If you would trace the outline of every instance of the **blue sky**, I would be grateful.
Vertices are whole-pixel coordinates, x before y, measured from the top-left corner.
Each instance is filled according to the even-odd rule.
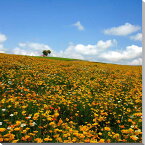
[[[0,0],[0,52],[15,54],[30,55],[40,55],[43,49],[52,49],[52,56],[67,57],[74,58],[78,58],[87,60],[98,61],[121,64],[141,64],[142,60],[141,53],[142,55],[142,46],[141,42],[142,38],[141,30],[142,20],[142,0],[11,0]]]

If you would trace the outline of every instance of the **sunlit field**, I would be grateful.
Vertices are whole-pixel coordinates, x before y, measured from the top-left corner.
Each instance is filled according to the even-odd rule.
[[[122,143],[135,142],[142,143],[142,66],[130,66],[80,61],[79,60],[71,61],[47,59],[42,57],[35,57],[12,55],[4,54],[0,54],[0,142],[6,142],[13,143],[20,142],[25,143],[29,142],[40,143],[48,143],[50,142],[55,143],[59,142],[66,143],[109,143],[118,142]]]

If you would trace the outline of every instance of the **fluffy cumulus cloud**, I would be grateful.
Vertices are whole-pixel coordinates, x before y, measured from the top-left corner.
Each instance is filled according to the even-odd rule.
[[[128,64],[138,64],[136,63],[140,64],[142,63],[141,59],[142,55],[142,47],[140,47],[136,45],[130,45],[132,46],[127,46],[125,50],[121,51],[111,51],[105,52],[100,55],[101,58],[108,61],[113,62]]]
[[[0,34],[0,53],[5,53],[5,49],[3,44],[7,39],[6,35],[2,34]]]
[[[137,33],[136,35],[130,36],[130,39],[137,41],[142,41],[142,33]]]
[[[12,51],[13,54],[27,55],[34,56],[40,56],[41,55],[43,50],[49,50],[54,51],[50,48],[51,47],[45,44],[39,43],[30,42],[26,42],[28,43],[20,43],[19,42],[18,47],[14,48]]]
[[[117,42],[116,40],[109,40],[105,41],[101,40],[99,41],[95,44],[94,45],[92,44],[85,45],[81,44],[75,44],[77,45],[71,44],[63,51],[60,51],[60,53],[58,53],[58,56],[63,57],[67,57],[79,59],[91,60],[95,57],[97,56],[102,52],[103,52],[109,48],[114,46],[118,43]]]
[[[78,21],[72,25],[75,26],[78,30],[83,31],[84,30],[84,26],[79,22],[81,21]]]
[[[89,45],[78,44],[74,46],[73,50],[80,54],[85,55],[96,55],[101,52],[112,46],[116,43],[116,40],[111,40],[103,41],[102,40],[98,41],[95,45],[87,44]]]
[[[104,34],[110,35],[125,36],[135,32],[141,29],[140,26],[133,25],[129,23],[124,23],[126,24],[116,27],[114,27],[107,29],[104,30]]]

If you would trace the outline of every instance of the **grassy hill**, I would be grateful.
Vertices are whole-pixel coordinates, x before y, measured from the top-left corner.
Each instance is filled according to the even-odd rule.
[[[71,61],[78,61],[76,60],[80,61],[82,60],[76,59],[67,58],[57,57],[46,57],[36,56],[34,57],[43,58],[49,59],[58,60]]]
[[[142,142],[142,66],[133,66],[97,63],[87,61],[83,61],[60,58],[42,57],[35,57],[16,55],[0,54],[0,124],[1,122],[0,131],[0,142],[20,142],[25,143],[32,142],[37,143],[46,143],[50,142],[54,143],[58,142],[67,143],[112,143],[116,142],[121,143],[129,143]]]

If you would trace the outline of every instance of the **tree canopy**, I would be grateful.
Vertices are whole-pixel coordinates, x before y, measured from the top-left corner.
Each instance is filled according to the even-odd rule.
[[[52,52],[49,50],[43,50],[42,54],[43,52],[43,56],[46,56]]]

